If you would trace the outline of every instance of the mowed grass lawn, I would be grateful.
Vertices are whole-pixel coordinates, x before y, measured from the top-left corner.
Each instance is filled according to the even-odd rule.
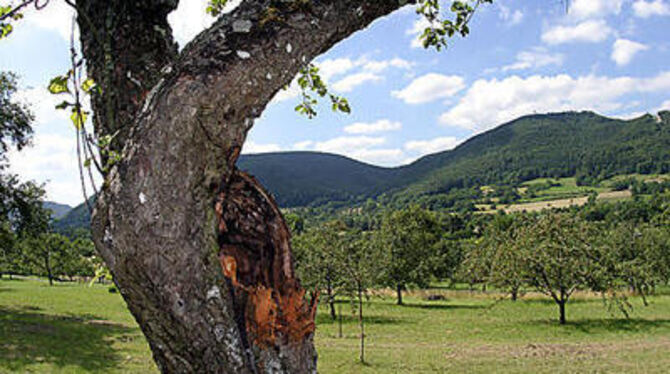
[[[319,372],[324,373],[413,373],[436,372],[471,373],[511,372],[536,373],[670,373],[670,296],[667,292],[650,298],[650,306],[644,307],[639,299],[632,299],[634,310],[630,319],[610,315],[598,297],[582,295],[567,306],[568,325],[560,326],[556,323],[557,311],[553,303],[537,296],[527,297],[516,302],[498,301],[499,295],[445,290],[431,290],[414,293],[406,298],[407,306],[396,306],[392,298],[372,297],[366,306],[366,365],[358,364],[358,325],[347,302],[342,302],[344,338],[338,338],[338,324],[331,321],[324,306],[319,312],[316,342],[319,353]],[[0,280],[0,373],[156,373],[147,344],[119,295],[109,293],[107,287],[72,284],[61,284],[51,287],[41,280]],[[423,299],[428,293],[445,295],[446,300],[430,302]]]

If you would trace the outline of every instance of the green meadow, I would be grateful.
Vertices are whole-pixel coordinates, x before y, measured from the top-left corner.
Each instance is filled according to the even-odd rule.
[[[316,342],[319,354],[320,373],[416,373],[439,372],[468,373],[625,373],[666,373],[670,363],[670,290],[664,289],[649,298],[650,306],[644,307],[638,298],[630,298],[634,308],[630,318],[610,313],[597,295],[577,295],[567,306],[568,325],[559,327],[554,303],[539,295],[528,294],[515,303],[498,294],[436,288],[408,293],[405,306],[397,306],[392,296],[372,295],[365,306],[366,336],[366,364],[358,363],[359,336],[357,320],[349,303],[343,299],[337,306],[342,312],[342,338],[338,321],[331,321],[324,304],[318,316]],[[106,286],[89,286],[73,283],[59,283],[52,287],[42,280],[33,279],[0,280],[0,373],[156,373],[148,346],[119,294],[109,292]],[[427,301],[427,295],[441,295],[445,300]]]

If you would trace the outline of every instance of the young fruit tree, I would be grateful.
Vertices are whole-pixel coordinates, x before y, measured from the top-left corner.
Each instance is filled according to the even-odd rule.
[[[597,243],[598,233],[593,226],[582,220],[565,214],[547,213],[529,223],[527,229],[522,231],[522,237],[517,238],[517,245],[512,249],[520,251],[518,258],[522,259],[524,272],[529,284],[540,292],[550,296],[559,308],[559,324],[566,324],[566,304],[575,291],[582,289],[590,289],[597,291],[604,292],[603,280],[608,278],[609,271],[604,266],[604,257],[601,252],[602,248]]]
[[[62,0],[76,8],[81,46],[89,81],[76,74],[82,62],[73,57],[73,71],[52,81],[52,92],[64,92],[69,78],[91,95],[95,136],[108,142],[101,161],[105,184],[97,197],[91,227],[97,249],[106,262],[130,310],[146,336],[160,371],[167,373],[196,373],[316,372],[316,352],[313,345],[315,298],[309,299],[295,275],[287,225],[274,200],[255,178],[234,167],[249,130],[271,99],[299,73],[302,88],[313,88],[320,97],[328,93],[309,62],[358,30],[408,4],[419,3],[417,9],[430,23],[423,36],[424,46],[445,47],[447,38],[456,34],[465,36],[476,7],[493,0],[457,1],[443,3],[433,0],[246,0],[230,13],[220,13],[227,0],[211,0],[209,10],[219,18],[179,52],[166,16],[177,8],[179,0]],[[16,7],[0,6],[0,37],[8,36],[23,6],[45,7],[46,2],[26,0]],[[76,102],[65,102],[60,107],[73,109],[73,124],[81,131],[86,115],[77,96]],[[299,111],[312,116],[314,99],[305,95]],[[347,111],[346,103],[331,95],[334,107]]]
[[[361,232],[357,230],[349,229],[341,232],[334,248],[334,256],[342,268],[343,278],[343,290],[352,302],[353,310],[358,313],[359,333],[359,361],[365,364],[365,340],[364,299],[368,297],[368,290],[377,283],[383,268],[388,264],[384,261],[379,260],[383,256],[378,245],[374,245],[371,232]]]
[[[406,209],[390,212],[385,215],[380,229],[376,235],[375,241],[386,261],[386,265],[382,275],[384,283],[396,290],[397,300],[398,305],[403,305],[402,292],[410,284],[426,287],[431,280],[435,250],[440,238],[440,228],[434,214],[417,206],[411,206]]]
[[[508,292],[512,301],[516,301],[520,295],[521,290],[525,282],[524,265],[524,255],[522,247],[529,236],[524,232],[530,228],[525,216],[505,215],[507,216],[497,216],[488,226],[478,245],[483,247],[483,254],[475,252],[481,256],[469,260],[474,261],[483,261],[482,267],[486,267],[486,263],[490,263],[490,271],[486,281],[495,286]]]
[[[324,223],[318,227],[306,231],[294,237],[293,242],[296,266],[296,270],[304,286],[309,289],[317,289],[322,290],[321,300],[327,302],[331,318],[334,322],[337,317],[335,306],[335,300],[337,293],[343,286],[343,271],[342,266],[335,254],[339,239],[339,233],[347,229],[345,225],[338,221]]]

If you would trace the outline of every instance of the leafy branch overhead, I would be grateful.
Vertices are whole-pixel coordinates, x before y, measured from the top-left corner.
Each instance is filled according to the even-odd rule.
[[[320,97],[328,96],[331,102],[333,112],[339,111],[345,113],[350,113],[351,110],[347,99],[329,92],[327,86],[319,74],[319,68],[313,64],[309,64],[301,69],[297,81],[302,93],[302,102],[296,106],[295,110],[299,113],[307,116],[311,119],[318,114],[315,108],[319,101],[311,95],[310,92],[316,93]]]
[[[439,0],[420,0],[416,12],[421,15],[429,22],[429,26],[425,28],[420,38],[425,49],[426,48],[435,47],[438,51],[448,47],[448,39],[456,35],[465,37],[470,33],[469,23],[480,5],[488,3],[493,3],[493,0],[461,1],[453,1],[449,10],[455,17],[451,19],[444,18]]]
[[[13,32],[14,28],[11,22],[21,20],[23,17],[22,10],[32,3],[34,5],[35,9],[40,10],[47,6],[50,0],[24,0],[15,6],[13,4],[5,5],[0,5],[0,39],[6,38],[10,34]],[[65,1],[69,3],[69,0]]]

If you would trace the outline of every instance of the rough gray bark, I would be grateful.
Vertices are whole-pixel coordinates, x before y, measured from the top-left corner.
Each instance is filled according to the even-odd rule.
[[[93,217],[92,228],[96,247],[106,261],[123,296],[149,342],[160,371],[168,373],[196,373],[316,372],[316,354],[313,344],[315,301],[304,300],[304,292],[294,275],[288,230],[273,199],[254,178],[234,169],[248,130],[277,91],[290,82],[301,66],[356,31],[408,2],[395,0],[247,1],[232,13],[223,16],[178,54],[166,21],[167,14],[177,6],[177,0],[153,0],[138,2],[100,0],[79,0],[79,20],[89,73],[103,87],[103,95],[94,99],[96,131],[100,134],[118,133],[114,147],[123,150],[123,160],[108,174]],[[267,12],[272,4],[278,12]]]

